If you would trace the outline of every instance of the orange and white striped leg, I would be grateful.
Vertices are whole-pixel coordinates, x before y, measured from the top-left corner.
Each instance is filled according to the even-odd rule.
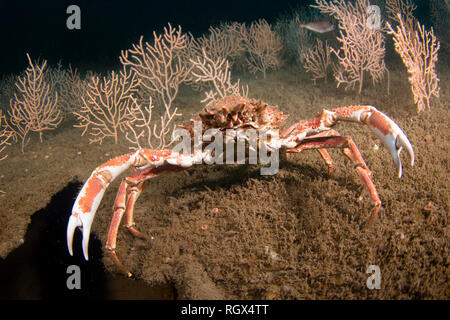
[[[134,212],[135,204],[142,191],[146,181],[163,173],[181,171],[185,169],[182,167],[167,164],[160,167],[155,167],[147,169],[141,171],[133,170],[132,175],[124,179],[123,180],[119,188],[113,208],[114,213],[113,216],[108,233],[106,247],[108,254],[114,263],[123,273],[129,277],[132,277],[132,273],[122,264],[118,257],[116,252],[117,236],[121,220],[124,214],[125,216],[124,227],[133,235],[145,239],[149,238],[143,233],[136,229],[134,225]]]
[[[358,123],[367,125],[371,130],[383,143],[390,153],[396,166],[399,178],[402,176],[402,165],[400,157],[401,150],[405,149],[409,155],[411,160],[411,166],[414,166],[414,152],[412,146],[407,137],[395,122],[386,115],[372,106],[364,106],[358,105],[353,106],[338,108],[331,110],[322,110],[322,113],[307,121],[301,121],[291,126],[283,132],[282,136],[284,140],[283,143],[286,147],[294,149],[303,140],[307,140],[320,132],[327,131],[337,123],[341,121]]]
[[[382,204],[372,180],[372,175],[361,155],[356,145],[350,137],[336,136],[321,136],[323,137],[307,138],[300,142],[299,145],[292,149],[286,150],[289,152],[298,152],[311,149],[336,148],[341,148],[343,152],[355,165],[357,171],[368,191],[372,202],[373,208],[371,214],[363,226],[371,226],[376,220]]]

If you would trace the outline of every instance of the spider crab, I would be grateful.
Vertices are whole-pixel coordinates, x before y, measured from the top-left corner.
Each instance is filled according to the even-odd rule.
[[[107,252],[117,267],[127,275],[132,275],[120,261],[115,252],[117,235],[121,219],[125,215],[125,228],[134,235],[145,238],[146,236],[135,228],[133,217],[134,207],[146,181],[164,173],[182,171],[212,156],[201,148],[188,154],[167,150],[141,149],[109,160],[95,169],[82,188],[74,204],[67,228],[67,242],[69,253],[73,255],[72,246],[74,231],[79,226],[82,230],[82,247],[85,259],[88,260],[88,244],[91,227],[95,214],[108,185],[127,169],[131,168],[131,174],[122,180],[114,202],[112,220],[107,237],[106,246]],[[414,162],[413,149],[407,137],[394,121],[374,107],[358,105],[323,111],[308,121],[302,120],[292,125],[275,138],[264,140],[258,139],[258,146],[264,145],[273,152],[297,153],[305,150],[316,149],[327,165],[331,173],[332,161],[325,148],[340,148],[353,163],[369,194],[373,207],[365,225],[371,225],[376,219],[381,206],[381,202],[373,182],[371,173],[351,137],[342,136],[331,128],[339,121],[355,122],[365,124],[380,138],[389,151],[394,161],[399,177],[403,174],[400,156],[401,149],[406,148],[413,166]],[[187,125],[181,126],[193,135],[195,122],[201,122],[201,130],[216,129],[224,135],[227,130],[235,131],[252,129],[273,131],[282,129],[288,116],[259,100],[230,96],[205,107],[201,113]]]

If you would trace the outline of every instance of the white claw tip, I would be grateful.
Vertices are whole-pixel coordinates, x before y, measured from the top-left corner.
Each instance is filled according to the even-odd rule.
[[[82,245],[83,253],[85,260],[88,260],[88,249],[90,232],[93,216],[93,214],[85,213],[81,214],[77,213],[72,213],[69,219],[67,230],[67,242],[68,250],[71,256],[73,256],[73,248],[72,250],[73,243],[73,239],[76,228],[79,227],[82,229]]]
[[[70,216],[67,228],[67,244],[68,250],[70,255],[73,256],[73,247],[72,249],[73,242],[73,238],[75,230],[78,226],[79,224],[78,220],[74,215]]]

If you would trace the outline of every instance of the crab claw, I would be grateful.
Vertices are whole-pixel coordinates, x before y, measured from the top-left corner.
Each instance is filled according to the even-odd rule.
[[[73,255],[73,250],[72,248],[74,232],[78,226],[82,231],[82,245],[83,253],[85,260],[88,260],[88,249],[91,226],[96,212],[105,191],[105,187],[101,188],[92,200],[91,206],[89,211],[83,210],[83,199],[85,199],[85,195],[88,188],[94,184],[90,179],[85,185],[78,196],[75,202],[74,206],[72,210],[72,215],[70,216],[67,228],[67,242],[68,250],[71,256]]]
[[[88,261],[88,248],[91,226],[98,208],[105,192],[110,183],[118,176],[135,163],[140,151],[135,152],[137,153],[128,154],[112,159],[95,169],[84,185],[77,197],[72,210],[72,213],[69,219],[67,229],[67,244],[70,255],[74,255],[72,247],[74,233],[77,227],[82,228],[82,246],[84,257]]]
[[[87,219],[80,219],[86,217],[85,213],[84,215],[79,215],[72,213],[69,219],[67,230],[67,243],[69,252],[72,257],[73,255],[73,251],[72,246],[73,242],[73,238],[75,230],[78,226],[82,231],[83,237],[82,241],[82,245],[83,253],[85,260],[88,260],[88,248],[90,232],[92,222],[86,222],[88,221],[82,222]]]
[[[404,147],[407,151],[411,160],[411,166],[414,166],[414,152],[412,146],[407,137],[395,122],[389,117],[372,106],[354,106],[352,107],[339,108],[334,110],[330,113],[331,118],[330,123],[333,123],[338,120],[364,123],[378,136],[390,153],[394,161],[399,177],[402,177],[402,165],[400,157],[400,153]]]
[[[414,164],[414,154],[413,149],[409,141],[406,136],[401,130],[397,125],[397,129],[387,135],[383,136],[379,135],[380,138],[388,149],[393,159],[397,169],[399,178],[401,178],[402,174],[402,165],[400,157],[400,154],[403,148],[405,148],[411,160],[411,166],[415,165]]]
[[[405,148],[411,160],[411,166],[414,166],[414,152],[412,146],[407,137],[397,124],[385,114],[379,111],[375,107],[370,107],[371,111],[365,122],[380,139],[389,151],[394,161],[400,179],[402,175],[402,165],[400,157],[400,154],[403,148]]]

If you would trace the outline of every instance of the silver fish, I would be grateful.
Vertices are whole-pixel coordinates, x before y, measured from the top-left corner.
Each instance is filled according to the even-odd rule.
[[[327,21],[319,21],[315,22],[312,22],[304,24],[300,24],[300,27],[302,27],[315,32],[322,33],[330,32],[330,31],[334,30],[334,25],[331,24]]]

